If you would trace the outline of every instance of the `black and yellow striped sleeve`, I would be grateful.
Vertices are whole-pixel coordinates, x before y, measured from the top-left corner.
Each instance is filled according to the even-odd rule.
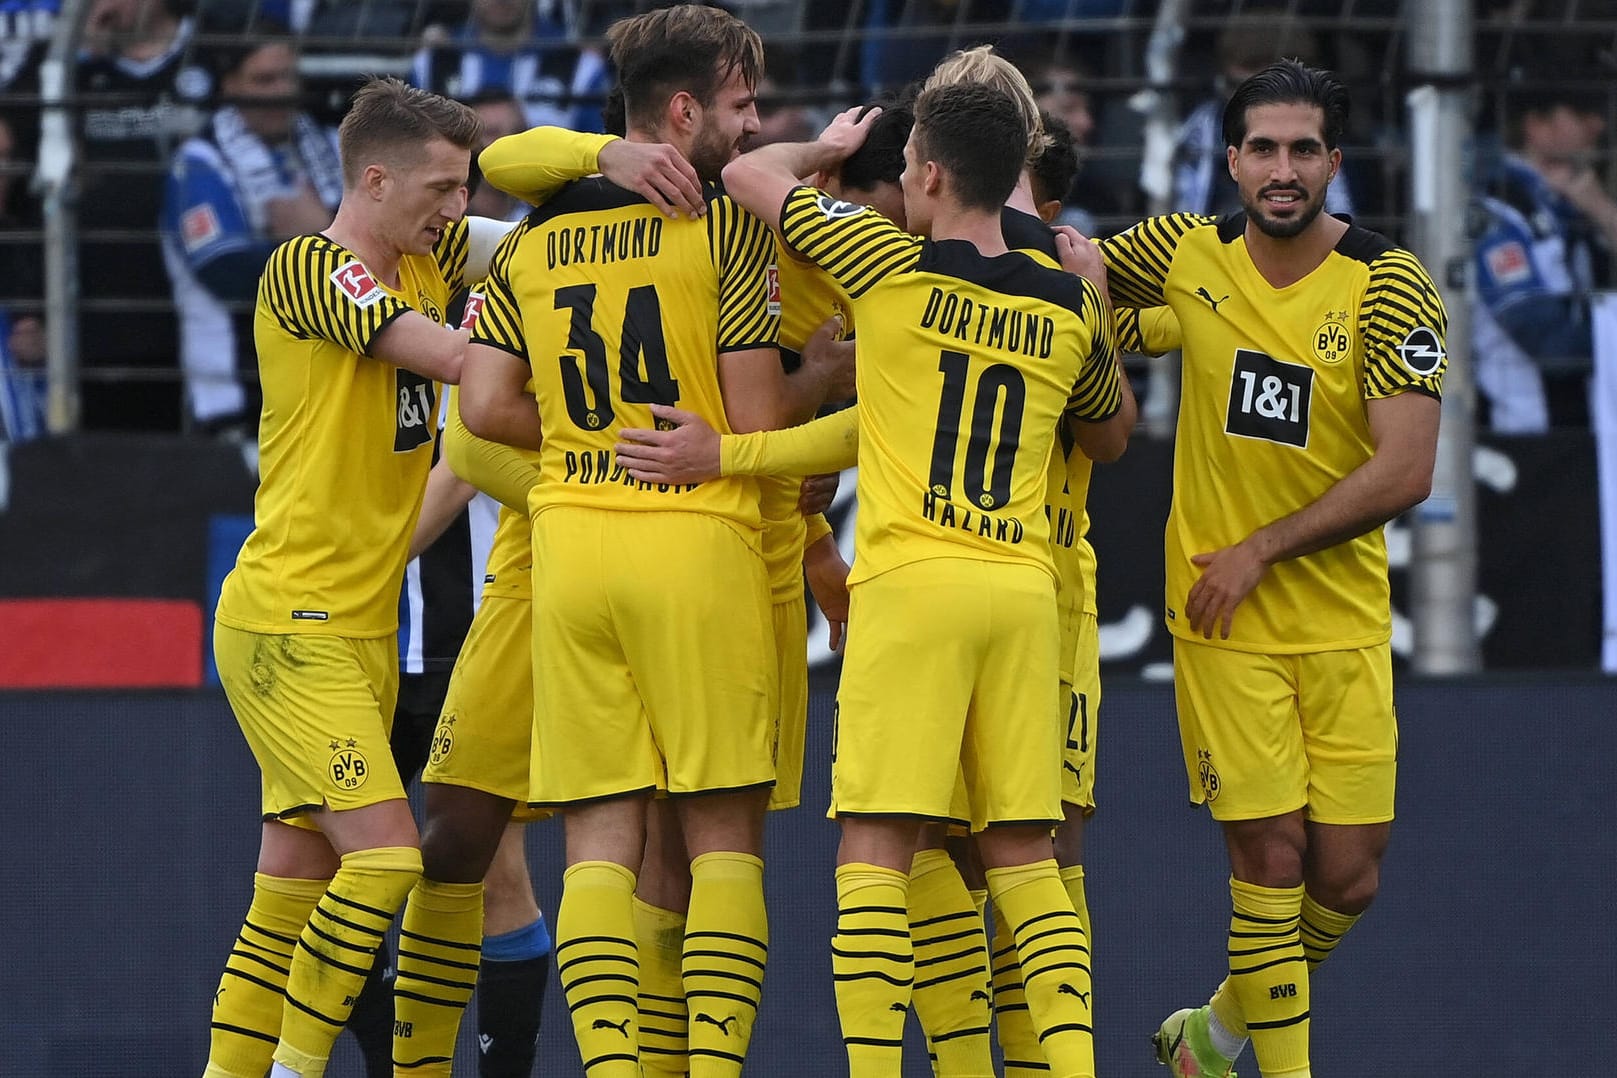
[[[487,345],[509,353],[529,364],[521,311],[511,280],[513,265],[520,256],[519,250],[523,239],[529,234],[528,219],[525,220],[504,237],[491,260],[489,275],[468,298],[468,316],[462,324],[471,331],[470,343]]]
[[[870,208],[844,202],[812,187],[802,186],[793,189],[782,207],[781,234],[787,244],[820,267],[841,285],[851,299],[858,299],[877,282],[894,273],[910,269],[919,261],[923,242]]]
[[[447,284],[451,295],[469,283],[466,279],[469,227],[468,220],[464,217],[446,227],[433,248],[433,255]]]
[[[319,235],[307,235],[288,240],[272,252],[261,276],[258,303],[290,336],[302,340],[326,340],[356,354],[364,355],[384,328],[411,308],[377,284],[360,260],[347,249]]]
[[[1118,411],[1121,401],[1116,345],[1112,312],[1096,286],[1087,279],[1077,278],[1082,288],[1083,301],[1078,312],[1080,324],[1089,332],[1088,348],[1068,401],[1066,411],[1082,420],[1097,422],[1107,420]]]
[[[777,346],[780,328],[780,304],[774,235],[766,225],[726,196],[710,200],[707,218],[710,244],[718,275],[718,306],[717,349],[719,353]]]
[[[1369,283],[1359,305],[1358,324],[1365,351],[1363,391],[1366,400],[1381,399],[1412,390],[1440,399],[1447,364],[1446,341],[1447,318],[1442,299],[1424,267],[1414,255],[1396,247],[1371,262]]]
[[[1172,214],[1145,219],[1119,235],[1100,241],[1107,268],[1108,284],[1113,302],[1119,307],[1155,307],[1165,303],[1164,289],[1179,241],[1190,229],[1212,223],[1213,218],[1190,214]]]

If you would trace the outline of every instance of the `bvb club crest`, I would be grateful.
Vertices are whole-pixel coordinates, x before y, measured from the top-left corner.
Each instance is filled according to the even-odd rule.
[[[367,759],[357,748],[356,739],[350,738],[343,741],[332,740],[329,744],[333,754],[328,765],[333,783],[338,787],[345,790],[354,790],[364,785],[368,778],[369,768]]]
[[[435,765],[440,764],[451,754],[454,744],[454,735],[453,728],[457,717],[451,713],[443,716],[436,727],[430,750],[430,762]]]
[[[1198,777],[1202,790],[1207,801],[1216,801],[1221,788],[1220,779],[1211,759],[1211,754],[1209,750],[1198,749]]]
[[[1347,327],[1347,311],[1328,311],[1324,320],[1316,330],[1313,344],[1315,356],[1323,363],[1332,364],[1340,362],[1347,354],[1351,345],[1351,335]]]

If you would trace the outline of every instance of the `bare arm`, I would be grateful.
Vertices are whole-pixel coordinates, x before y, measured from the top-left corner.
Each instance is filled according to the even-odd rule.
[[[472,485],[456,476],[445,459],[441,459],[432,468],[428,476],[421,510],[409,547],[409,557],[414,560],[433,544],[465,508],[476,492]]]
[[[554,127],[540,127],[496,140],[478,158],[485,180],[502,192],[536,206],[552,196],[567,183],[598,172],[617,185],[639,193],[670,217],[683,213],[698,217],[707,210],[700,180],[689,162],[671,145],[630,142],[610,136],[577,133]]]
[[[1366,403],[1374,450],[1370,459],[1335,483],[1314,502],[1255,531],[1244,540],[1222,550],[1194,555],[1192,561],[1204,570],[1186,598],[1186,615],[1191,628],[1210,639],[1216,626],[1227,640],[1236,606],[1257,586],[1270,565],[1320,551],[1371,531],[1425,499],[1430,492],[1439,425],[1440,401],[1413,390]]]
[[[740,156],[724,168],[723,177],[725,190],[735,201],[773,228],[778,229],[781,222],[781,211],[787,195],[802,182],[800,177],[833,171],[863,143],[871,123],[881,110],[872,108],[864,118],[855,120],[860,107],[854,107],[837,116],[816,141],[809,143],[778,143],[762,147]]]
[[[404,312],[383,328],[370,346],[369,355],[444,384],[459,384],[470,332],[462,329],[450,329],[413,310]]]
[[[732,430],[738,433],[775,429],[782,426],[786,411],[786,379],[781,366],[778,349],[767,347],[724,352],[718,356],[719,383],[727,420]]]
[[[540,478],[537,458],[530,452],[477,437],[468,430],[460,414],[458,399],[459,393],[457,389],[451,393],[448,418],[443,437],[443,459],[458,477],[494,498],[513,511],[526,515],[528,493]],[[529,397],[529,408],[537,415],[537,404]]]
[[[460,415],[467,429],[478,438],[536,451],[541,447],[542,431],[533,396],[525,391],[531,372],[523,361],[511,353],[486,345],[470,345],[468,349],[468,360],[459,396]]]

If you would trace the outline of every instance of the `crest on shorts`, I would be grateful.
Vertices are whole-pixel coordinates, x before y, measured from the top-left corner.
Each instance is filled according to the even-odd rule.
[[[457,717],[454,713],[447,713],[440,718],[435,730],[430,749],[430,764],[439,765],[450,756],[454,746],[454,727]]]
[[[1210,750],[1198,749],[1198,777],[1205,799],[1210,802],[1216,801],[1220,791],[1221,785],[1219,776],[1213,764]]]
[[[328,743],[333,753],[328,765],[332,781],[339,789],[354,790],[364,785],[369,776],[369,764],[364,754],[357,749],[357,741],[352,738],[334,739]]]

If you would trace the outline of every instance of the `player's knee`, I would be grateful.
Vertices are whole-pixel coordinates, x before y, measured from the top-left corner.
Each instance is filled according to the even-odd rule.
[[[1372,904],[1379,887],[1379,864],[1371,859],[1363,862],[1333,866],[1327,871],[1313,871],[1307,883],[1308,892],[1315,902],[1329,910],[1348,915],[1360,915]]]

